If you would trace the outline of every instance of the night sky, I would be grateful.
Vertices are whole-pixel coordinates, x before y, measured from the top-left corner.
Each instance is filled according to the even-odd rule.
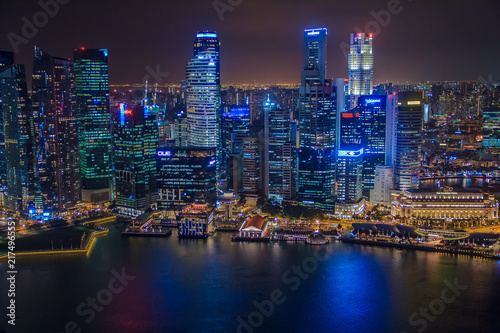
[[[197,31],[206,29],[217,30],[221,43],[221,78],[223,83],[295,83],[300,81],[303,52],[303,28],[324,27],[329,28],[328,45],[328,77],[347,77],[347,61],[340,45],[349,43],[349,34],[355,31],[356,26],[364,30],[368,22],[376,22],[370,12],[386,10],[391,1],[381,0],[220,0],[220,2],[237,4],[232,11],[225,12],[222,22],[211,0],[63,0],[68,4],[60,5],[59,12],[44,25],[28,43],[19,45],[16,62],[26,64],[30,73],[32,68],[33,45],[37,45],[51,55],[71,58],[76,47],[109,48],[110,82],[115,84],[141,82],[148,73],[147,67],[170,73],[162,82],[177,83],[184,78],[186,65],[192,55],[192,44]],[[472,80],[491,77],[497,82],[500,77],[500,0],[401,0],[397,11],[374,38],[375,70],[375,83],[435,80]],[[33,23],[33,15],[42,9],[35,0],[0,0],[0,50],[13,50],[7,36],[10,31],[22,37],[23,16]],[[376,32],[373,23],[371,32]]]

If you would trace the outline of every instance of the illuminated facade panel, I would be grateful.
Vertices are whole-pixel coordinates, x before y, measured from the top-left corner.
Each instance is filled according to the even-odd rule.
[[[372,44],[373,42],[373,38],[371,34],[367,35],[363,33],[358,33],[350,35],[350,52],[348,56],[348,93],[350,96],[351,108],[355,107],[357,97],[363,95],[371,95],[373,91],[373,61],[374,61]]]

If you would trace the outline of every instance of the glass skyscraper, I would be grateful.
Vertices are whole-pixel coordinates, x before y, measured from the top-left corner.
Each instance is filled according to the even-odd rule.
[[[131,216],[137,216],[143,213],[149,208],[156,206],[158,196],[156,171],[156,159],[158,143],[158,128],[157,123],[159,107],[141,104],[131,105],[119,103],[114,134],[114,159],[115,169],[116,203],[119,213]]]
[[[6,187],[5,204],[7,208],[22,213],[25,217],[34,211],[34,197],[35,191],[33,141],[33,120],[31,104],[28,92],[24,66],[13,64],[13,55],[3,51],[0,55],[0,66],[2,70],[0,74],[0,107],[2,123],[3,147],[1,164],[5,165],[5,174],[3,179]]]
[[[387,95],[370,95],[368,96],[362,96],[358,98],[358,103],[357,110],[359,110],[361,126],[361,144],[364,149],[363,160],[363,188],[365,191],[365,197],[369,197],[369,190],[374,189],[375,171],[376,167],[385,164],[387,148]]]
[[[82,188],[82,200],[95,202],[111,200],[112,192],[112,154],[111,117],[109,105],[108,53],[106,49],[83,49],[76,49],[74,54],[75,70],[75,97],[78,120],[81,180]]]
[[[187,65],[186,74],[186,99],[188,131],[188,142],[191,147],[216,148],[219,144],[219,126],[218,119],[220,114],[221,102],[220,73],[219,46],[220,44],[217,38],[217,34],[213,32],[202,32],[197,34],[194,44],[194,56]]]
[[[7,185],[7,168],[5,152],[4,127],[3,115],[2,108],[2,103],[0,103],[0,190],[5,189]],[[14,64],[14,57],[12,52],[0,51],[0,74],[6,70],[11,68]],[[0,87],[0,101],[2,97],[2,91]],[[11,74],[5,74],[10,75]]]
[[[395,143],[395,165],[394,169],[395,183],[396,190],[402,191],[418,187],[419,181],[420,155],[422,142],[423,102],[423,92],[403,92],[398,94],[398,98],[396,116]]]
[[[348,145],[338,151],[337,170],[337,179],[338,183],[337,194],[337,203],[335,208],[335,212],[345,218],[349,218],[355,214],[359,214],[364,211],[364,202],[362,192],[363,187],[362,182],[363,154],[364,150],[358,145]]]
[[[348,93],[350,97],[350,108],[356,107],[357,97],[361,95],[371,95],[373,90],[373,65],[374,61],[372,44],[373,40],[372,34],[367,35],[363,33],[359,33],[350,35],[350,52],[348,56]]]
[[[326,38],[327,32],[326,28],[305,30],[305,67],[302,71],[302,78],[299,93],[299,166],[298,199],[301,204],[333,211],[334,200],[336,127],[336,89],[330,80],[323,80],[326,75],[326,57],[322,54],[326,53]]]
[[[264,193],[270,197],[279,201],[286,200],[294,200],[296,196],[297,158],[296,140],[293,132],[296,128],[291,119],[291,110],[281,107],[275,103],[269,97],[264,106],[265,114],[265,134],[264,189]]]
[[[73,97],[74,89],[74,64],[69,60],[48,55],[35,45],[33,72],[32,89],[33,111],[36,137],[35,143],[36,149],[36,168],[40,199],[36,208],[38,213],[42,212],[46,217],[55,216],[76,205],[80,199],[80,178],[79,151],[77,125],[77,116]]]
[[[218,162],[221,163],[222,177],[226,182],[225,190],[238,192],[242,186],[242,162],[243,138],[250,136],[250,109],[248,105],[234,105],[232,106],[224,106],[221,121],[221,160]]]

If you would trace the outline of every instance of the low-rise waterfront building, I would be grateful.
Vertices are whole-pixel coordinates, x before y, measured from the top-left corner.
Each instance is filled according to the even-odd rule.
[[[405,218],[447,219],[449,220],[478,218],[493,219],[498,218],[498,207],[494,196],[475,189],[455,191],[453,188],[445,187],[440,191],[420,189],[413,189],[404,191],[396,195],[392,205],[392,215],[396,217]]]
[[[180,238],[204,238],[208,237],[208,226],[212,223],[214,216],[214,209],[208,204],[191,204],[193,205],[186,206],[178,216],[179,222],[179,232],[178,234]]]
[[[240,229],[240,233],[239,233],[241,237],[266,237],[268,230],[268,223],[266,219],[259,215],[257,215],[252,217],[243,224]]]

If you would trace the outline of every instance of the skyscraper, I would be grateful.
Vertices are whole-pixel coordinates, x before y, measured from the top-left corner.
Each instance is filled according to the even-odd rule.
[[[80,179],[78,135],[77,128],[77,118],[73,96],[74,90],[74,64],[69,60],[48,55],[35,45],[33,72],[32,89],[33,110],[36,138],[35,142],[36,150],[36,170],[42,207],[38,206],[37,211],[42,211],[45,216],[56,216],[77,204],[80,199]]]
[[[2,103],[0,103],[0,190],[5,189],[7,185],[7,168],[5,152],[4,127],[3,115],[2,108]],[[14,57],[12,52],[0,51],[0,74],[14,65]],[[2,91],[0,88],[0,101],[2,97]]]
[[[219,126],[218,119],[220,114],[221,100],[220,75],[219,46],[220,44],[217,38],[217,34],[212,32],[203,32],[198,34],[194,43],[194,56],[187,65],[186,74],[186,98],[188,130],[189,136],[188,141],[190,146],[208,148],[216,148],[219,143]]]
[[[243,159],[242,163],[243,173],[242,179],[243,185],[243,192],[245,196],[257,198],[259,196],[261,188],[261,167],[262,163],[261,158],[259,137],[255,136],[251,137],[247,137],[243,139]]]
[[[349,218],[353,215],[362,213],[364,210],[364,201],[362,191],[362,177],[363,155],[363,149],[358,145],[347,145],[338,150],[337,159],[337,181],[338,185],[337,192],[337,203],[335,207],[335,213],[340,215],[344,218]]]
[[[225,190],[237,192],[241,189],[242,183],[242,162],[243,138],[250,136],[250,112],[249,105],[234,105],[232,106],[224,106],[221,121],[221,160],[220,160],[223,177],[225,180]]]
[[[423,102],[423,92],[403,92],[398,94],[398,105],[396,114],[395,143],[395,166],[394,170],[396,190],[402,191],[418,187],[420,163],[420,155],[422,140]]]
[[[11,61],[4,61],[14,58],[5,53],[0,55],[0,61],[3,65],[3,70],[0,74],[0,107],[2,123],[2,129],[4,148],[4,158],[0,163],[4,164],[6,172],[5,177],[6,193],[5,204],[8,208],[21,213],[25,216],[34,211],[34,197],[35,191],[33,141],[33,121],[31,103],[28,93],[24,66],[15,64]]]
[[[109,106],[108,53],[106,49],[83,49],[74,51],[75,70],[75,97],[78,122],[81,178],[82,190],[82,200],[96,202],[112,200],[112,155],[111,116]]]
[[[308,29],[304,31],[304,42],[305,46],[304,51],[304,73],[307,73],[306,76],[312,78],[318,78],[320,82],[322,82],[327,79],[327,38],[328,30],[325,28],[317,28],[315,29]]]
[[[361,95],[371,95],[373,90],[373,54],[372,43],[373,39],[372,34],[366,35],[363,33],[359,33],[350,35],[350,52],[348,58],[348,80],[349,82],[348,93],[350,97],[350,108],[356,107],[357,97]]]
[[[158,128],[157,123],[158,107],[145,104],[138,104],[130,106],[124,103],[119,104],[118,115],[114,133],[114,152],[116,195],[116,203],[119,213],[132,216],[137,216],[156,205],[158,196],[156,170],[156,156],[158,144]]]
[[[310,29],[305,31],[305,67],[302,71],[302,78],[299,93],[299,168],[298,199],[301,204],[319,208],[333,210],[334,200],[336,130],[336,90],[332,82],[323,78],[327,76],[326,71],[326,57],[322,56],[326,49],[326,28]],[[312,36],[324,36],[318,39],[311,42]]]
[[[365,192],[365,197],[369,198],[369,191],[374,188],[375,167],[385,164],[386,155],[387,117],[387,96],[383,95],[371,95],[369,96],[362,96],[358,98],[358,104],[357,108],[359,111],[361,123],[361,144],[364,149],[363,174],[363,188]]]
[[[264,175],[264,193],[270,197],[279,201],[286,200],[294,200],[296,195],[297,161],[297,155],[296,142],[294,134],[295,126],[291,119],[291,110],[283,108],[271,101],[269,96],[265,104],[265,157],[264,166],[265,170]]]

